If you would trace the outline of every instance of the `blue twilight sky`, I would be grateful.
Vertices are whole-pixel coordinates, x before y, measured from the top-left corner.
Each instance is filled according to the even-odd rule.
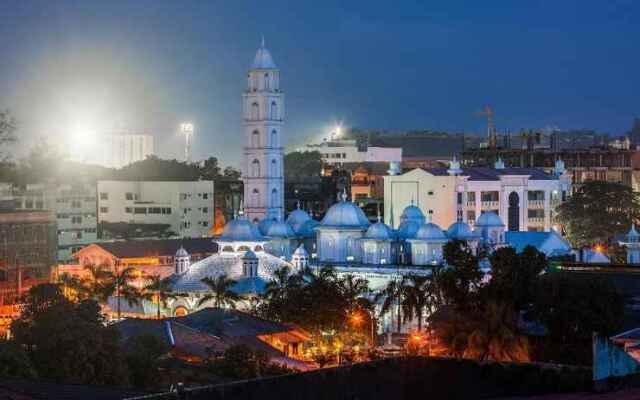
[[[286,133],[290,147],[321,136],[332,122],[340,119],[348,126],[390,129],[420,128],[483,132],[485,122],[473,114],[487,102],[495,108],[497,128],[515,130],[525,127],[591,128],[617,135],[628,130],[633,116],[640,114],[640,0],[562,0],[324,1],[158,1],[52,1],[4,0],[0,8],[0,108],[9,108],[18,119],[22,147],[27,147],[36,137],[47,136],[60,145],[67,136],[83,137],[85,132],[106,131],[122,128],[153,133],[160,156],[180,157],[180,141],[175,132],[180,121],[193,119],[197,126],[195,158],[213,155],[236,166],[240,158],[240,97],[248,67],[263,35],[281,71],[288,112]]]

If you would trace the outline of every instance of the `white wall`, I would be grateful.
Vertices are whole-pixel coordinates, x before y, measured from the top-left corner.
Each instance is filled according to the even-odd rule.
[[[174,182],[126,181],[98,181],[98,212],[99,222],[159,223],[171,225],[170,230],[183,237],[195,237],[210,236],[210,231],[213,225],[214,205],[214,196],[213,181]]]

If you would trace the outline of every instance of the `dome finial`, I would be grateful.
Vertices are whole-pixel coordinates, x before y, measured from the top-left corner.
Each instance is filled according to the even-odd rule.
[[[261,47],[264,48],[265,48],[265,41],[264,34],[262,34],[261,37]]]
[[[297,200],[296,205],[296,207],[298,210],[301,209],[300,200]]]
[[[243,216],[244,214],[243,198],[242,200],[241,198],[238,212],[238,216]]]
[[[344,186],[343,191],[341,195],[341,200],[344,202],[346,202],[347,198],[346,186],[345,188]]]
[[[380,209],[380,205],[378,202],[377,207],[377,222],[381,222],[381,214]]]

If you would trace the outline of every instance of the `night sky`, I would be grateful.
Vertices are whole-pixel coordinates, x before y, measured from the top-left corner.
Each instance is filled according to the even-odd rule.
[[[18,120],[21,148],[29,147],[38,136],[46,136],[59,145],[68,136],[115,130],[121,127],[154,134],[157,152],[162,157],[180,157],[181,147],[176,132],[179,122],[192,119],[197,125],[195,159],[213,155],[235,165],[241,159],[240,108],[246,73],[262,36],[282,72],[282,84],[286,94],[288,119],[285,131],[290,147],[321,136],[334,121],[342,120],[346,126],[391,129],[435,129],[472,132],[483,132],[485,121],[473,114],[487,103],[495,107],[498,130],[556,126],[562,129],[591,128],[616,135],[624,133],[640,110],[640,0],[521,1],[291,1],[52,1],[4,0],[0,6],[0,108],[8,108]]]

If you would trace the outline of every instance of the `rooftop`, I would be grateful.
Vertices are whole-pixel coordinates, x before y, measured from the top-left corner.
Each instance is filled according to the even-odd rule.
[[[499,181],[501,176],[517,176],[528,175],[530,180],[549,180],[553,179],[553,176],[546,173],[543,170],[535,168],[525,168],[509,167],[502,169],[497,169],[485,167],[468,167],[466,168],[462,168],[461,176],[468,176],[470,181]],[[432,168],[424,170],[432,175],[441,176],[449,175],[446,168]]]
[[[191,238],[189,239],[172,239],[150,240],[132,240],[111,242],[97,243],[96,244],[113,255],[118,258],[131,258],[155,256],[174,256],[178,250],[182,247],[190,254],[216,253],[218,249],[216,244],[209,238]]]

